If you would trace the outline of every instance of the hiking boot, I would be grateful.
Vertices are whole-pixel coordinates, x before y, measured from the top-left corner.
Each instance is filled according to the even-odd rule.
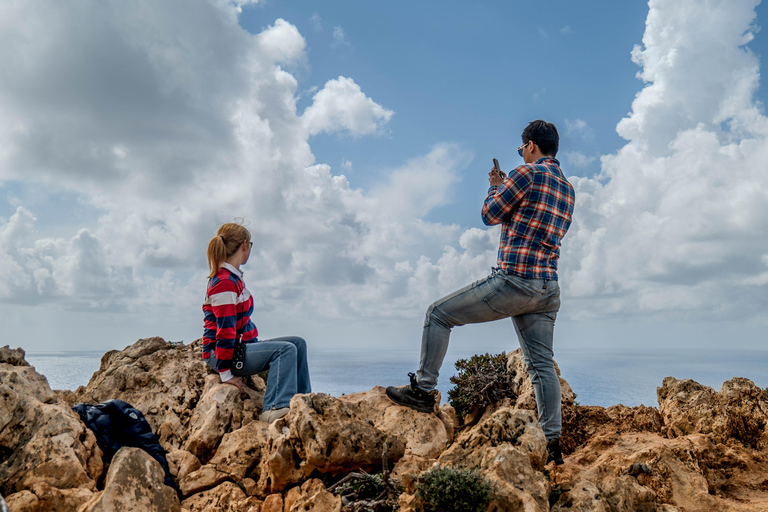
[[[548,455],[546,463],[554,461],[556,465],[560,465],[564,464],[560,447],[559,438],[555,438],[547,441],[547,451]]]
[[[429,413],[433,413],[435,408],[435,398],[437,394],[436,390],[426,392],[419,387],[414,373],[409,373],[410,384],[398,387],[391,386],[387,387],[386,392],[387,396],[394,402],[399,405],[405,406],[420,412]]]
[[[289,406],[284,408],[273,409],[263,412],[259,418],[261,422],[271,423],[287,415],[290,410]]]

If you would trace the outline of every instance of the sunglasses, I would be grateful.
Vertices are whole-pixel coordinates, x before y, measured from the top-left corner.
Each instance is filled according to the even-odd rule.
[[[529,141],[525,143],[518,148],[517,147],[517,151],[520,157],[523,157],[523,149],[532,141]]]

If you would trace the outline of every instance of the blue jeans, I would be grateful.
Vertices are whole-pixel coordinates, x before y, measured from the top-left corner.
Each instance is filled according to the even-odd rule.
[[[243,376],[252,375],[269,369],[263,411],[288,407],[291,399],[296,393],[311,393],[311,386],[307,358],[307,346],[305,340],[299,337],[287,336],[272,339],[254,342],[246,344],[246,352],[243,369],[237,370],[232,368],[232,374],[236,376]],[[209,366],[215,369],[216,365],[216,356],[212,354],[208,361]]]
[[[561,387],[554,367],[553,350],[553,337],[556,314],[560,306],[560,291],[558,282],[523,278],[495,269],[490,275],[435,302],[428,309],[423,329],[420,362],[417,378],[420,387],[429,392],[437,386],[438,374],[447,351],[451,329],[455,326],[511,318],[522,350],[523,359],[535,391],[540,423],[548,440],[559,437],[561,432]]]

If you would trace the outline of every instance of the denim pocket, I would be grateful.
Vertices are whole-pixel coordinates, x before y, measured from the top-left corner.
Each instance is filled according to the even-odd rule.
[[[499,313],[512,316],[523,313],[535,296],[532,290],[512,280],[504,279],[497,288],[483,299],[488,306]]]

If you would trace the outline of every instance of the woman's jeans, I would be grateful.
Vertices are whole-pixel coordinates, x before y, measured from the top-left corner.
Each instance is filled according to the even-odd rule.
[[[511,317],[522,351],[523,359],[535,391],[540,424],[548,440],[559,437],[561,432],[561,391],[559,379],[554,368],[553,351],[553,337],[556,314],[560,306],[560,289],[557,281],[522,278],[495,268],[490,275],[437,301],[428,308],[424,325],[419,369],[417,376],[420,387],[426,391],[434,390],[449,343],[450,332],[453,327],[473,323],[487,322]]]
[[[289,407],[291,397],[298,393],[311,393],[311,386],[307,360],[307,348],[305,340],[299,337],[287,336],[272,339],[247,343],[243,368],[238,370],[232,368],[232,374],[236,376],[246,376],[256,374],[269,368],[263,411]],[[216,357],[212,354],[208,361],[209,366],[216,369]]]

